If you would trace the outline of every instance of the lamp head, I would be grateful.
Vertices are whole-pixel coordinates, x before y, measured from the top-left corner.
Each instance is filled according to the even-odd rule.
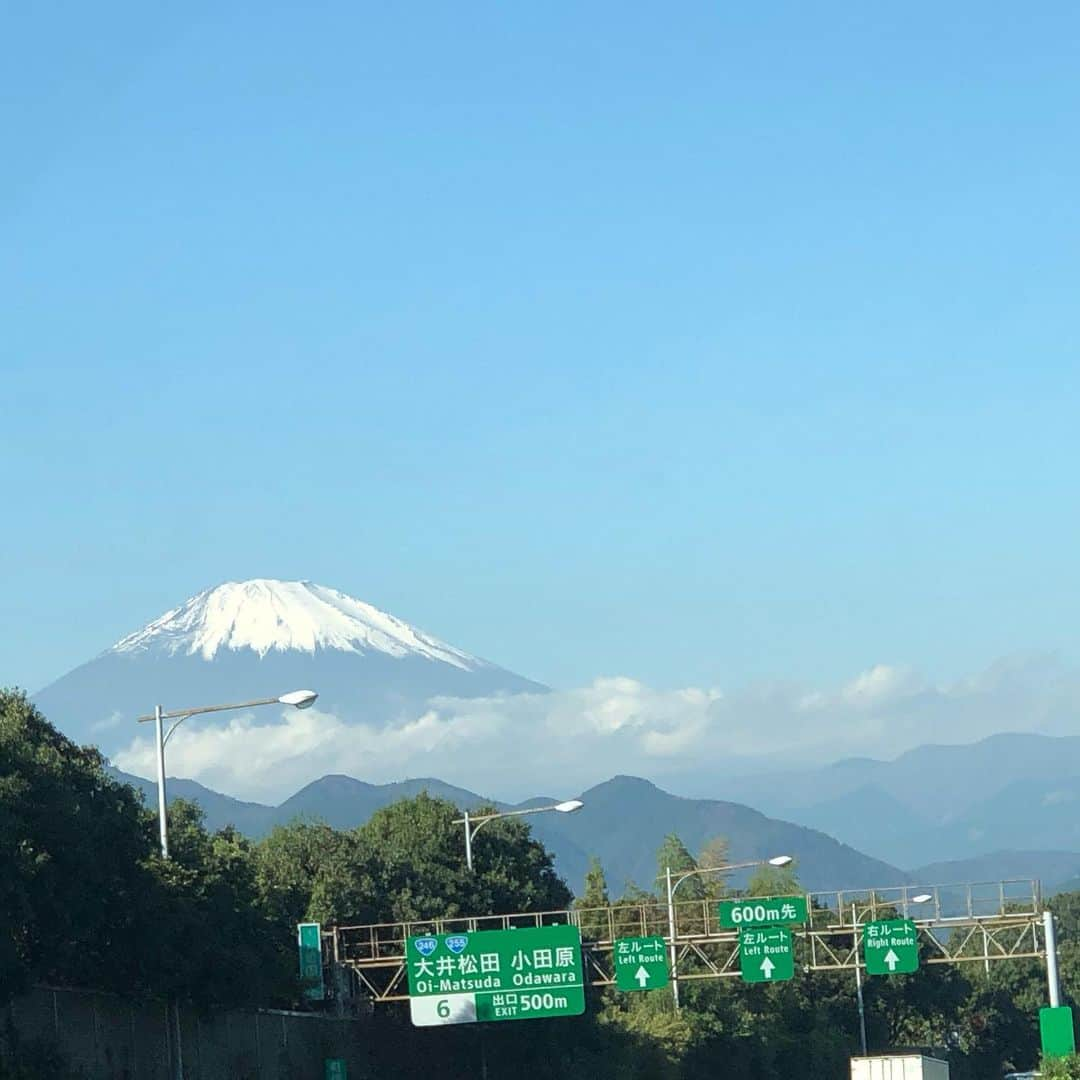
[[[770,866],[779,867],[784,867],[790,864],[794,861],[792,857],[788,855],[781,855],[767,860]]]
[[[910,898],[910,902],[916,904],[922,904],[931,901],[933,898],[932,894],[926,893],[920,893]]]
[[[584,804],[581,800],[569,800],[556,804],[553,809],[561,813],[567,813],[574,812],[581,809]]]
[[[318,696],[317,692],[310,690],[297,690],[279,696],[278,701],[284,705],[289,705],[299,709],[306,709],[314,703]]]

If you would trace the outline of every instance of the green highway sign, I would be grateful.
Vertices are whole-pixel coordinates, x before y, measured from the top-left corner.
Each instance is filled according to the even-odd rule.
[[[807,902],[805,897],[799,896],[765,898],[750,898],[738,900],[724,900],[719,902],[719,921],[722,928],[737,929],[744,926],[782,925],[798,925],[807,922]]]
[[[302,923],[297,925],[300,973],[304,997],[310,1000],[322,1000],[325,996],[321,943],[321,927],[319,923]]]
[[[666,987],[669,981],[669,968],[667,950],[664,939],[659,936],[619,938],[614,943],[613,960],[616,988],[623,991],[638,991]]]
[[[1075,1053],[1075,1036],[1072,1009],[1068,1006],[1042,1007],[1039,1014],[1041,1042],[1043,1054],[1048,1057],[1066,1057]]]
[[[914,922],[906,918],[868,922],[862,925],[864,958],[867,973],[873,975],[907,974],[915,972],[919,966],[919,956],[917,930]]]
[[[741,930],[739,936],[740,969],[743,981],[750,983],[786,981],[792,979],[794,972],[794,961],[791,931],[777,927],[761,927]]]
[[[405,943],[412,1024],[425,1026],[580,1015],[585,1011],[584,982],[579,929],[573,925],[558,925],[503,930],[412,936]]]

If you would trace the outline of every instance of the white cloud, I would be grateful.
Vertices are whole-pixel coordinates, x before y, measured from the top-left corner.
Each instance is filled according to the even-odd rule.
[[[124,716],[118,711],[114,711],[108,716],[95,721],[90,726],[91,732],[98,733],[114,729],[120,726],[124,721]]]
[[[474,699],[434,698],[421,713],[380,728],[318,710],[283,710],[279,717],[250,714],[181,731],[168,747],[169,771],[235,796],[277,802],[325,773],[343,773],[376,783],[429,775],[496,797],[518,799],[537,794],[568,797],[619,772],[641,775],[677,786],[678,781],[772,765],[809,764],[851,755],[891,757],[924,742],[965,742],[1000,731],[1034,730],[1060,734],[1080,730],[1080,674],[1043,658],[1002,662],[973,677],[937,687],[904,667],[879,664],[832,689],[772,682],[727,693],[714,688],[655,689],[626,676],[600,678],[587,686],[567,691]],[[114,758],[122,769],[150,777],[155,769],[150,734],[140,736]]]
[[[1075,797],[1073,792],[1065,790],[1057,790],[1046,793],[1041,800],[1042,805],[1055,805],[1074,801]]]
[[[923,683],[909,670],[882,664],[878,664],[859,675],[842,688],[840,696],[847,702],[857,707],[872,708],[901,698],[924,689]]]

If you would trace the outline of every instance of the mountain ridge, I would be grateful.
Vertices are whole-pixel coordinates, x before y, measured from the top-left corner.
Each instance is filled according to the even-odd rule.
[[[299,687],[312,687],[319,692],[318,709],[335,714],[344,724],[361,722],[378,729],[404,718],[422,715],[431,699],[441,697],[471,699],[518,693],[548,693],[547,687],[448,644],[379,609],[327,587],[311,583],[253,579],[201,591],[35,693],[31,698],[60,730],[79,743],[98,745],[109,758],[131,745],[137,734],[134,717],[150,712],[157,703],[173,709],[202,704],[263,699]],[[196,717],[186,722],[188,731],[206,722]]]
[[[417,654],[467,669],[484,665],[484,661],[435,638],[377,608],[334,589],[310,582],[260,578],[237,582],[231,581],[203,590],[114,644],[106,653],[132,653],[158,651],[170,656],[180,653],[200,656],[209,663],[221,649],[236,651],[247,648],[263,658],[271,650],[313,653],[318,649],[333,649],[345,652],[378,651],[394,656]]]
[[[575,890],[580,890],[592,854],[600,858],[614,896],[627,884],[649,887],[656,851],[667,832],[676,832],[692,852],[716,834],[728,838],[734,861],[793,853],[800,859],[800,876],[807,890],[880,887],[908,883],[928,885],[1016,878],[1039,878],[1049,893],[1080,872],[1080,851],[1005,849],[923,863],[906,870],[871,856],[821,830],[804,824],[778,819],[742,804],[671,794],[645,778],[619,774],[582,792],[585,807],[575,815],[540,814],[527,818],[536,836],[553,851],[558,868]],[[422,791],[450,800],[463,809],[488,803],[504,810],[551,804],[554,798],[534,796],[517,804],[491,799],[432,777],[409,778],[385,784],[374,784],[341,774],[328,774],[304,786],[277,806],[237,800],[189,779],[168,778],[168,798],[190,798],[204,806],[211,829],[230,823],[254,839],[297,818],[324,820],[335,828],[351,828],[363,823],[380,807]],[[150,807],[156,804],[155,783],[110,767],[111,775],[140,789]],[[734,877],[733,884],[745,883],[746,873]]]
[[[810,828],[771,818],[752,808],[719,800],[699,800],[671,794],[646,779],[623,774],[593,786],[581,794],[585,807],[574,815],[540,814],[528,818],[535,834],[554,852],[559,870],[576,890],[580,890],[591,854],[600,857],[614,893],[630,881],[647,887],[655,867],[655,854],[667,833],[676,832],[693,852],[699,850],[706,840],[721,834],[728,840],[733,858],[739,861],[788,853],[798,859],[806,888],[882,887],[906,882],[906,874]],[[501,809],[527,808],[539,802],[537,796],[511,805],[429,777],[377,785],[339,774],[328,774],[308,784],[276,807],[232,799],[190,780],[168,778],[168,798],[192,798],[205,808],[209,828],[232,824],[255,839],[296,818],[318,818],[339,829],[362,825],[379,807],[423,791],[448,799],[464,809],[490,803]],[[155,783],[112,768],[113,776],[142,790],[149,805],[156,803]]]

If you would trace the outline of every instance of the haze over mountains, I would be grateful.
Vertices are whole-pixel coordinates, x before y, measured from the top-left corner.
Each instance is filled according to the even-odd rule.
[[[771,819],[746,806],[713,800],[692,800],[675,797],[643,779],[619,776],[582,792],[583,809],[574,815],[540,814],[528,819],[533,831],[555,854],[558,868],[574,889],[581,889],[590,855],[598,855],[616,894],[630,881],[644,888],[654,888],[656,853],[667,833],[676,832],[693,852],[714,836],[726,837],[734,861],[744,861],[789,853],[799,861],[801,882],[809,889],[881,887],[903,883],[908,877],[896,868],[867,857],[821,833],[791,823]],[[340,829],[362,824],[377,808],[424,791],[470,809],[490,800],[435,779],[417,779],[389,785],[372,785],[344,776],[326,776],[302,789],[278,807],[235,801],[188,780],[169,781],[169,798],[184,797],[200,802],[212,828],[231,823],[254,838],[297,818],[320,819]],[[152,782],[118,772],[116,776],[142,789],[150,806],[157,793]],[[525,801],[520,806],[551,804],[552,798],[544,797]]]
[[[869,856],[817,830],[767,816],[744,805],[724,801],[680,798],[641,778],[618,776],[581,793],[585,807],[575,815],[541,814],[527,819],[534,832],[555,855],[557,867],[576,891],[582,887],[590,855],[599,857],[615,895],[630,882],[649,889],[656,870],[655,853],[667,833],[676,832],[693,853],[714,836],[728,838],[733,862],[789,853],[798,859],[800,881],[809,890],[885,887],[905,883],[924,885],[1011,878],[1040,879],[1047,891],[1080,874],[1080,855],[1072,851],[998,850],[975,857],[899,867]],[[468,809],[490,801],[502,809],[551,804],[553,797],[540,797],[517,804],[503,804],[431,777],[375,786],[343,775],[328,775],[307,785],[277,807],[236,800],[189,780],[171,779],[168,786],[170,800],[180,797],[198,802],[206,812],[208,825],[216,829],[231,823],[253,839],[296,819],[321,820],[337,828],[352,828],[365,822],[379,807],[424,791]],[[156,786],[150,781],[115,770],[114,775],[142,790],[149,806],[155,804]],[[733,883],[745,882],[747,874],[735,875]]]
[[[1001,734],[963,745],[923,745],[888,760],[862,757],[798,769],[770,767],[768,755],[753,758],[772,713],[769,695],[696,690],[654,692],[629,678],[608,678],[576,691],[555,691],[472,655],[342,592],[312,583],[256,579],[203,590],[36,694],[35,701],[60,729],[79,742],[93,742],[125,770],[146,775],[153,770],[148,732],[132,722],[159,702],[169,707],[247,700],[301,687],[318,689],[319,703],[306,714],[273,709],[190,720],[169,749],[170,771],[198,776],[203,783],[173,781],[172,794],[195,794],[215,824],[230,822],[255,835],[301,811],[343,826],[357,824],[387,800],[426,788],[468,806],[503,777],[502,796],[546,789],[559,799],[587,787],[596,808],[567,822],[533,818],[537,833],[550,839],[569,878],[580,879],[589,853],[604,856],[614,886],[652,874],[651,855],[664,833],[676,830],[691,847],[718,833],[752,856],[775,834],[800,847],[805,881],[825,887],[884,884],[914,867],[968,874],[1068,877],[1080,871],[1080,826],[1071,808],[1080,798],[1080,735]],[[965,716],[997,699],[1020,712],[1030,685],[1050,686],[1045,713],[1056,731],[1072,723],[1076,698],[1067,670],[1041,663],[998,665],[973,687],[933,690],[899,670],[878,665],[828,699],[820,694],[787,694],[796,741],[832,707],[852,731],[872,731],[921,709],[945,732],[953,705]],[[643,773],[677,790],[681,781],[707,799],[681,799],[640,780],[611,773]],[[376,785],[333,774],[343,771],[375,777],[427,775],[447,778]],[[244,802],[217,792],[244,790],[261,795],[271,781],[278,798]]]
[[[904,865],[960,858],[1002,849],[1080,850],[1080,823],[1074,810],[1080,799],[1080,737],[1001,733],[967,745],[926,745],[902,754],[892,761],[849,759],[824,768],[732,778],[725,785],[726,795],[823,830],[878,857]]]

